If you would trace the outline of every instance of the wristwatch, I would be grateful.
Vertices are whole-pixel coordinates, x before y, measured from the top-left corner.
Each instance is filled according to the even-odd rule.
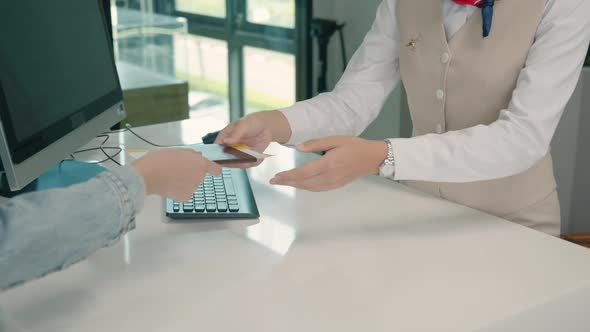
[[[388,147],[388,151],[387,158],[384,162],[380,167],[379,169],[379,173],[380,177],[393,178],[395,174],[395,162],[394,155],[393,146],[390,140],[385,140],[386,143]]]

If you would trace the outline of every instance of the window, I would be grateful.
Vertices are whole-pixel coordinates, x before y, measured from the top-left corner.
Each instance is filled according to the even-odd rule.
[[[190,104],[193,111],[216,109],[230,112],[232,121],[252,112],[289,106],[295,101],[311,97],[311,87],[308,83],[311,79],[311,42],[308,28],[311,17],[311,0],[155,0],[155,10],[160,13],[187,19],[190,37],[175,39],[176,55],[176,69],[179,76],[187,80],[190,86]]]
[[[226,0],[176,0],[176,7],[178,11],[184,12],[204,15],[223,18],[226,14]]]
[[[293,104],[296,98],[295,93],[296,89],[295,74],[295,56],[293,55],[251,47],[245,47],[244,53],[245,86],[246,108],[246,114],[262,110],[283,108]]]
[[[185,38],[179,36],[175,41],[175,56],[177,76],[185,80],[189,83],[189,103],[191,110],[196,111],[206,110],[227,113],[229,102],[228,77],[228,43],[222,40],[192,35]],[[224,120],[228,119],[228,114],[220,114]]]
[[[295,0],[248,0],[248,6],[247,11],[248,17],[248,21],[253,23],[278,26],[288,28],[295,28]]]

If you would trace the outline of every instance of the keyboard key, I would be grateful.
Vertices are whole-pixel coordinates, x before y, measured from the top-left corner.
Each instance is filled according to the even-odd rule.
[[[226,212],[228,209],[228,204],[224,202],[218,202],[217,205],[217,210],[220,212]]]
[[[239,202],[232,178],[232,170],[228,169],[223,169],[223,176],[207,176],[197,189],[189,200],[185,202],[173,202],[173,208],[174,212],[178,212],[183,211],[187,213],[204,213],[205,211],[209,213],[222,212],[239,212]]]
[[[235,189],[233,183],[234,182],[230,179],[225,179],[224,183],[225,185],[225,189],[227,193],[228,196],[234,195],[235,196],[236,194]]]

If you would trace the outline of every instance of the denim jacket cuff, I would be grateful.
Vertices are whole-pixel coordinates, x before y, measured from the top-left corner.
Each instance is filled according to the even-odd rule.
[[[132,220],[138,212],[142,210],[144,204],[145,194],[145,185],[142,177],[131,167],[115,167],[99,176],[111,183],[121,195],[121,201],[123,216],[124,220]],[[128,227],[127,231],[134,228],[134,222],[132,221]]]

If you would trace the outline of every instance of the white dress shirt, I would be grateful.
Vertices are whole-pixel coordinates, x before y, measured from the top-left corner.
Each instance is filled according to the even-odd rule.
[[[537,31],[535,41],[529,52],[525,67],[520,74],[509,108],[501,111],[498,120],[493,123],[441,134],[431,134],[417,137],[392,139],[395,157],[395,180],[415,180],[439,182],[469,182],[495,179],[514,175],[529,169],[549,151],[551,141],[563,111],[577,84],[590,39],[590,0],[547,0],[544,15]],[[312,139],[335,135],[360,135],[377,116],[388,96],[400,81],[399,54],[401,46],[396,20],[396,0],[384,0],[378,9],[376,20],[361,46],[353,56],[345,73],[333,91],[299,103],[282,111],[290,123],[292,134],[289,144],[297,144]],[[450,39],[478,8],[458,5],[451,0],[441,0],[443,4],[443,14],[447,35]],[[495,160],[495,162],[482,164],[479,160]]]

